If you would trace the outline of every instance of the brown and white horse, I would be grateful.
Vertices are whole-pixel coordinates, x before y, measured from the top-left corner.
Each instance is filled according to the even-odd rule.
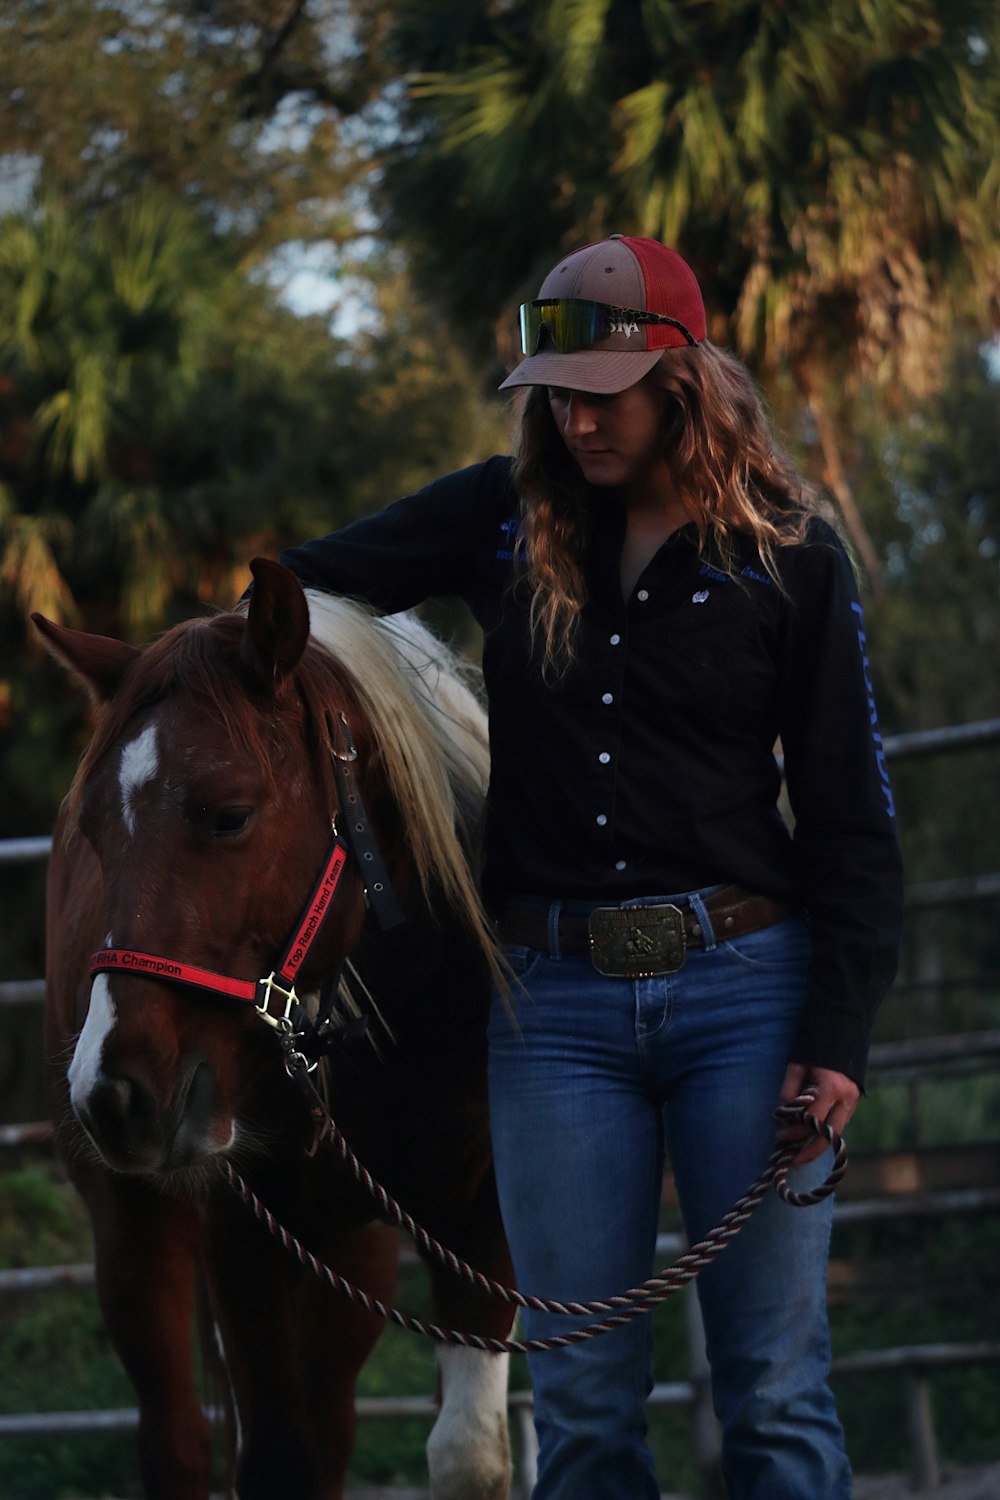
[[[412,619],[378,621],[346,601],[310,594],[279,564],[258,560],[250,608],[183,623],[143,650],[36,619],[50,650],[88,685],[102,711],[56,829],[49,882],[46,1041],[51,1106],[62,1156],[93,1217],[99,1302],[110,1334],[139,1397],[141,1473],[150,1498],[206,1500],[211,1446],[193,1372],[192,1326],[203,1285],[226,1368],[235,1416],[235,1492],[244,1500],[331,1500],[341,1494],[354,1436],[354,1380],[381,1331],[377,1320],[313,1279],[258,1225],[224,1180],[218,1164],[228,1157],[270,1208],[314,1253],[378,1298],[392,1295],[397,1238],[327,1145],[310,1155],[310,1117],[281,1043],[289,1028],[265,1023],[258,982],[293,950],[297,1017],[323,1016],[346,957],[353,991],[368,991],[379,1009],[377,1046],[342,1041],[332,1019],[320,1028],[334,1040],[320,1067],[332,1115],[365,1165],[438,1239],[501,1280],[511,1275],[493,1185],[486,1110],[485,1027],[491,958],[488,933],[467,857],[484,795],[487,755],[483,714],[446,649]],[[440,1500],[493,1500],[509,1492],[505,1356],[446,1346],[440,1353],[442,1409],[427,1447],[432,1494]],[[511,1311],[433,1264],[430,1271],[437,1321],[497,1338],[509,1331]],[[380,932],[367,909],[366,886],[392,887],[406,920]],[[225,976],[232,993],[175,982],[177,975]],[[321,922],[298,924],[326,870]],[[352,848],[346,834],[354,821],[372,840]],[[348,808],[341,762],[362,800]],[[361,867],[381,855],[388,880]],[[296,949],[287,940],[308,931],[315,940]],[[332,821],[341,853],[329,866]]]

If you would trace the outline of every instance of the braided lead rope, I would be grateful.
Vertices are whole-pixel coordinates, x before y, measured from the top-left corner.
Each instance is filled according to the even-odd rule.
[[[744,1225],[772,1185],[786,1204],[801,1208],[819,1202],[833,1191],[846,1172],[847,1152],[838,1133],[806,1112],[813,1095],[809,1091],[774,1112],[781,1124],[808,1124],[814,1134],[825,1137],[835,1149],[835,1159],[827,1179],[815,1189],[798,1195],[787,1188],[787,1174],[801,1145],[797,1142],[776,1148],[761,1174],[714,1229],[663,1271],[625,1293],[589,1302],[562,1302],[534,1297],[503,1285],[467,1264],[426,1232],[371,1176],[351,1150],[339,1129],[331,1123],[331,1140],[358,1181],[397,1225],[406,1229],[418,1243],[452,1271],[481,1290],[515,1306],[560,1315],[616,1314],[572,1333],[534,1340],[497,1339],[439,1327],[388,1305],[364,1292],[317,1258],[274,1217],[228,1160],[221,1164],[231,1186],[271,1235],[306,1267],[338,1293],[385,1320],[439,1342],[494,1352],[534,1353],[554,1349],[596,1337],[650,1312],[654,1306],[680,1290],[720,1253]]]

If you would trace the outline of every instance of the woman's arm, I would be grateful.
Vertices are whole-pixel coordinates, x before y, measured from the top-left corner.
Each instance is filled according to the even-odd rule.
[[[869,1039],[875,1013],[895,976],[902,923],[902,871],[893,800],[875,706],[862,613],[850,562],[832,530],[819,522],[807,543],[792,549],[782,568],[789,592],[782,650],[780,728],[789,798],[795,820],[793,838],[799,882],[814,944],[809,996],[790,1057],[792,1063],[840,1077],[863,1087]],[[853,1108],[849,1089],[820,1080],[835,1112]]]
[[[364,600],[383,613],[405,610],[432,596],[450,594],[469,595],[480,552],[489,547],[494,513],[512,503],[509,481],[510,460],[497,458],[443,477],[377,513],[354,522],[329,535],[281,551],[279,560],[294,571],[305,586]]]

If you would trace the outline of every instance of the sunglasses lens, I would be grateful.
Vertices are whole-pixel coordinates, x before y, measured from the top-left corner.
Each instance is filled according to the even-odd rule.
[[[526,303],[521,306],[520,315],[522,351],[529,355],[537,353],[544,329],[554,351],[564,354],[591,347],[607,336],[610,330],[610,315],[608,306],[598,302],[580,299],[560,299],[558,300]]]

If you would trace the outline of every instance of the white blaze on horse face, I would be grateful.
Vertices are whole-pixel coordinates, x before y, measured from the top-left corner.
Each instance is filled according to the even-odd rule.
[[[135,833],[134,803],[137,792],[142,786],[155,778],[159,768],[156,725],[150,722],[138,737],[125,745],[122,751],[119,772],[122,817],[130,835]]]
[[[71,1101],[74,1107],[86,1100],[99,1077],[103,1043],[114,1027],[116,1016],[107,975],[101,972],[92,982],[90,1003],[85,1023],[78,1039],[68,1073]]]
[[[511,1467],[507,1409],[507,1384],[509,1356],[460,1347],[440,1346],[437,1353],[442,1385],[442,1409],[427,1443],[430,1490],[434,1500],[506,1500],[510,1489]]]

